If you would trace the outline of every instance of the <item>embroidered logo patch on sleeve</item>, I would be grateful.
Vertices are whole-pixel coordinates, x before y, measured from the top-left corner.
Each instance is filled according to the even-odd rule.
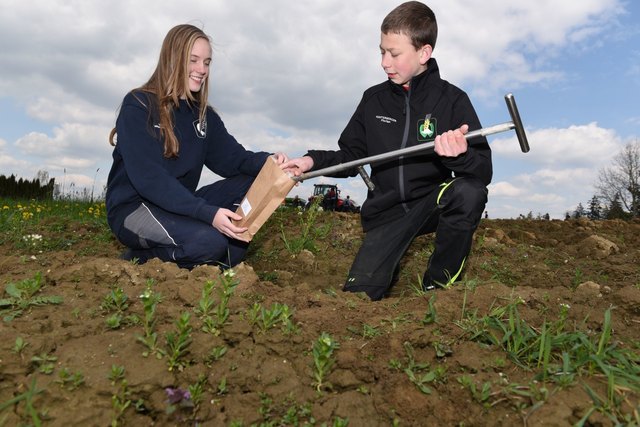
[[[434,118],[427,117],[418,121],[417,126],[417,137],[418,141],[423,142],[434,140],[437,133],[437,120]]]
[[[207,125],[206,120],[202,122],[198,121],[200,120],[196,120],[193,122],[193,126],[197,137],[202,139],[207,137],[206,136],[206,131]]]

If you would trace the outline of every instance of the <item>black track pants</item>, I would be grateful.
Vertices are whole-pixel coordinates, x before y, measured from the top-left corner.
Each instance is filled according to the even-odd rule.
[[[440,287],[447,287],[461,278],[461,273],[471,248],[473,234],[478,225],[487,200],[487,190],[482,182],[474,178],[457,178],[441,185],[440,189],[427,196],[410,210],[405,216],[376,228],[366,233],[361,247],[353,263],[343,290],[353,292],[364,292],[373,300],[380,300],[386,295],[390,287],[396,270],[402,257],[415,237],[435,231],[435,248],[430,258],[424,277],[423,286],[434,285]]]
[[[122,243],[130,248],[126,256],[128,258],[137,258],[141,264],[156,256],[163,261],[172,261],[182,267],[189,268],[203,264],[215,264],[230,268],[242,261],[248,248],[248,243],[229,238],[221,233],[210,224],[188,217],[175,214],[149,203],[143,203],[132,213],[126,217],[117,237]],[[213,205],[229,209],[234,211],[250,187],[255,178],[244,175],[237,175],[203,187],[194,194],[198,197],[203,198]]]

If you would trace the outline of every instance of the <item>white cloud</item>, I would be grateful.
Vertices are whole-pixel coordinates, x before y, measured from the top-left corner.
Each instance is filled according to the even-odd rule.
[[[614,130],[599,127],[596,121],[585,125],[573,125],[563,129],[551,128],[531,131],[526,129],[527,137],[531,150],[526,156],[528,161],[542,165],[556,165],[560,164],[571,167],[593,165],[608,161],[623,146],[623,142]],[[508,138],[495,139],[492,143],[492,148],[495,153],[510,158],[522,155],[516,136],[514,134]]]
[[[508,197],[512,198],[519,197],[525,193],[526,189],[522,187],[517,186],[509,182],[502,181],[490,184],[489,189],[490,195],[493,199],[493,197]]]

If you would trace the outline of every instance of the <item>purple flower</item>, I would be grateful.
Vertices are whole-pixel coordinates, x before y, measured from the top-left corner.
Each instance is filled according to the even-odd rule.
[[[183,401],[191,401],[191,396],[189,390],[183,390],[179,388],[169,388],[171,387],[165,389],[168,398],[169,404],[175,404],[179,403]]]

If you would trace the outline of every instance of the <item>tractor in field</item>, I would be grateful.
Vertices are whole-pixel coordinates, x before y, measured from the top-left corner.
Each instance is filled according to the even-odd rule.
[[[348,196],[345,198],[340,197],[340,191],[337,185],[333,184],[314,184],[314,190],[313,195],[309,197],[304,209],[308,209],[313,204],[316,199],[321,198],[319,205],[321,207],[325,210],[359,213],[360,211],[360,206]]]

